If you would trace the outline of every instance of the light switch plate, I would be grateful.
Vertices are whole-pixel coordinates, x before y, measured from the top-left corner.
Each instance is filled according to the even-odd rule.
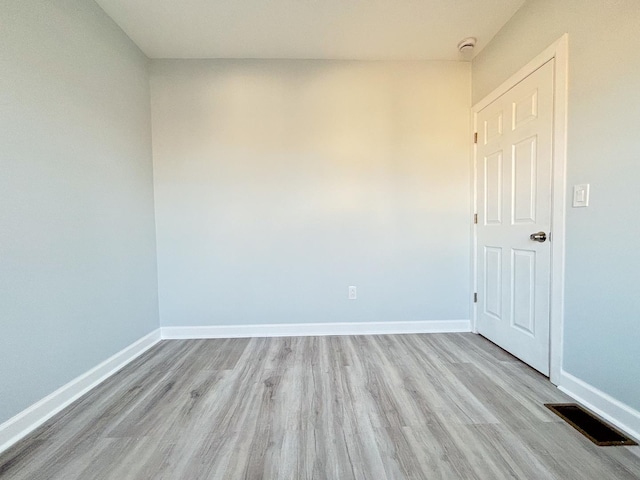
[[[573,207],[587,207],[589,204],[589,198],[590,184],[582,184],[580,185],[574,185],[573,190]]]

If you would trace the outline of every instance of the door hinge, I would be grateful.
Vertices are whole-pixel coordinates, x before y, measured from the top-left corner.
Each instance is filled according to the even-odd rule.
[[[478,215],[476,212],[474,215],[474,224],[477,224],[478,222]]]
[[[474,144],[477,144],[478,142],[478,132],[475,132],[474,135]]]
[[[477,292],[475,292],[473,297],[474,303],[477,303],[478,301],[478,296]]]

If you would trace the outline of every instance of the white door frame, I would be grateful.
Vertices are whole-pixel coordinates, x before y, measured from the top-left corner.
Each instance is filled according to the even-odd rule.
[[[551,263],[550,332],[550,381],[557,386],[560,381],[562,365],[564,301],[565,231],[566,185],[567,106],[568,100],[568,33],[561,37],[496,89],[472,107],[473,132],[477,132],[477,114],[483,109],[550,60],[555,59],[554,76],[553,145],[552,177]],[[475,223],[472,228],[472,292],[477,292],[477,231]],[[477,214],[477,146],[474,142],[472,156],[473,179],[472,184],[472,215]],[[472,322],[472,330],[477,334],[477,305],[472,298],[471,302]]]

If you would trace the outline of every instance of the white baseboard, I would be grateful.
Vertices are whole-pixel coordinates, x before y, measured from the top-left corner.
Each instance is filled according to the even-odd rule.
[[[122,350],[90,370],[86,372],[0,425],[0,453],[7,449],[46,421],[129,363],[161,340],[160,330],[155,330]]]
[[[161,334],[163,339],[189,339],[222,338],[273,337],[304,336],[362,335],[397,334],[471,332],[470,320],[438,321],[382,322],[320,323],[298,324],[233,325],[192,326],[180,327],[161,327]]]
[[[573,398],[585,407],[611,423],[639,442],[640,440],[640,412],[614,398],[608,394],[561,369],[559,387],[558,388],[565,393]]]

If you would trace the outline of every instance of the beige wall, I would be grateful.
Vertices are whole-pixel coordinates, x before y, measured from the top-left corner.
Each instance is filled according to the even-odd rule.
[[[567,235],[565,343],[564,369],[636,409],[640,409],[640,316],[640,250],[637,245],[640,234],[637,207],[640,203],[640,144],[638,130],[640,115],[640,43],[637,36],[640,23],[640,3],[636,0],[529,0],[473,62],[473,102],[478,101],[565,32],[569,34],[570,79],[568,133],[568,188],[583,183],[591,183],[591,205],[585,209],[573,209],[567,201]]]
[[[469,146],[470,65],[456,62],[403,63],[326,61],[153,61],[151,77],[154,161],[161,325],[194,325],[367,321],[455,320],[469,318]],[[347,301],[347,286],[358,286],[358,301]]]

